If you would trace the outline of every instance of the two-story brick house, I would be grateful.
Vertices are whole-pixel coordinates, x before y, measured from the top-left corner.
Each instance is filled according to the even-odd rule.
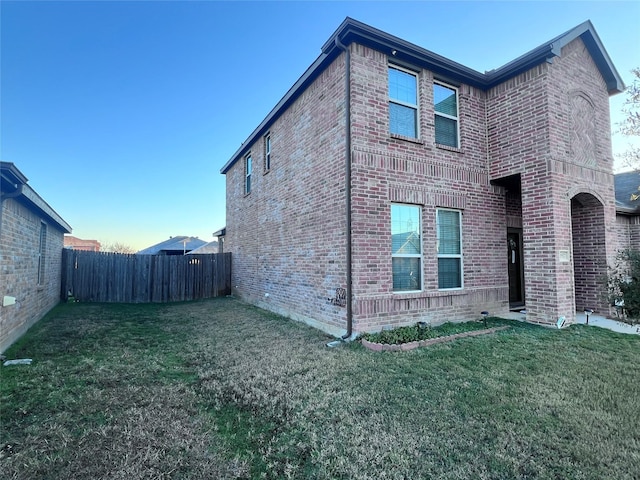
[[[625,88],[590,22],[586,22],[497,69],[483,74],[348,17],[325,44],[316,60],[223,167],[227,188],[225,251],[233,252],[233,292],[250,302],[334,333],[347,335],[404,324],[477,318],[484,309],[496,314],[526,306],[528,321],[554,325],[561,316],[571,323],[578,308],[603,309],[599,281],[611,255],[615,213],[610,136],[609,97]],[[346,290],[346,302],[331,301],[338,287]]]

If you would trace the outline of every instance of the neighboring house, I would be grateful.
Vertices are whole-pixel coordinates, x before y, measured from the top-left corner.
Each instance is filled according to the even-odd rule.
[[[137,254],[152,255],[183,255],[190,252],[195,249],[201,247],[207,243],[195,237],[183,236],[176,236],[152,246],[137,252]]]
[[[219,245],[217,241],[212,241],[190,251],[188,254],[215,254],[219,253]]]
[[[64,235],[64,248],[76,250],[91,251],[96,252],[100,251],[101,246],[99,241],[95,240],[87,240],[78,238],[71,235]]]
[[[27,184],[28,180],[13,163],[0,162],[0,299],[0,353],[14,342],[31,326],[40,319],[53,307],[60,302],[61,295],[61,263],[64,233],[71,233],[71,227]]]
[[[640,186],[640,171],[619,173],[615,175],[616,217],[616,231],[619,250],[631,247],[640,249],[640,199],[632,200],[632,195],[640,193],[637,188]]]
[[[591,23],[585,22],[494,71],[481,73],[348,17],[322,47],[322,53],[222,168],[227,187],[225,251],[233,253],[233,293],[252,303],[344,336],[405,324],[479,318],[481,310],[496,314],[526,307],[528,321],[554,326],[560,318],[574,323],[577,309],[592,308],[600,312],[608,307],[601,297],[600,279],[615,251],[615,210],[608,98],[625,88]],[[346,289],[346,308],[333,301],[337,288]]]

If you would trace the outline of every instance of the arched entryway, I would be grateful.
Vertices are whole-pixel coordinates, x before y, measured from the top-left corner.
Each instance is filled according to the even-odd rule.
[[[590,193],[581,192],[571,198],[571,212],[575,305],[578,312],[588,308],[602,312],[606,310],[606,301],[603,296],[603,281],[607,273],[605,226],[605,210],[601,201]]]

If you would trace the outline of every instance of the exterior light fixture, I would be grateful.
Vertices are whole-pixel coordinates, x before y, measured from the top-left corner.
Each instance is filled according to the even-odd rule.
[[[586,323],[588,326],[589,322],[589,316],[594,313],[594,310],[592,309],[585,309],[584,312],[586,316]]]

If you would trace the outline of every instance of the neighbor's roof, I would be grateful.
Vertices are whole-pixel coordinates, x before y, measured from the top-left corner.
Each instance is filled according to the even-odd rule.
[[[195,237],[183,236],[175,236],[157,244],[137,252],[137,254],[154,255],[164,251],[177,251],[181,252],[185,250],[188,252],[206,244],[206,242]]]
[[[640,214],[640,199],[631,201],[631,194],[640,194],[639,188],[640,186],[640,171],[632,171],[614,175],[616,206],[616,210],[621,213]]]
[[[485,73],[481,73],[423,48],[353,19],[347,17],[322,48],[322,53],[297,81],[222,168],[221,173],[225,174],[248,150],[252,144],[266,132],[274,122],[304,91],[342,51],[338,44],[348,45],[354,42],[391,55],[400,62],[422,67],[449,79],[487,90],[544,62],[552,62],[554,57],[560,56],[562,47],[580,37],[588,50],[605,80],[609,94],[619,93],[624,90],[625,86],[590,21],[585,22],[545,43],[501,67]]]
[[[14,198],[41,217],[56,225],[64,233],[71,233],[72,229],[70,225],[41,197],[27,184],[28,180],[12,162],[0,162],[0,194],[3,199],[8,198]]]
[[[212,241],[192,250],[187,254],[212,254],[219,253],[219,246],[217,241]]]

